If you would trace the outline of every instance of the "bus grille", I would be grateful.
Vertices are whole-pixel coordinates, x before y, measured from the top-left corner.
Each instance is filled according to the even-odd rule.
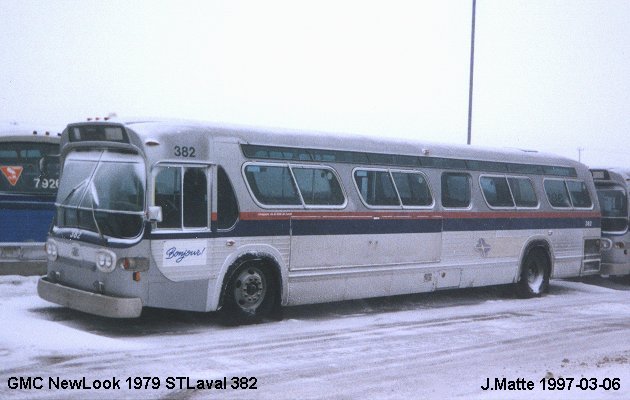
[[[600,239],[586,239],[584,242],[584,247],[583,272],[596,272],[600,271],[601,259],[600,247],[601,245]]]

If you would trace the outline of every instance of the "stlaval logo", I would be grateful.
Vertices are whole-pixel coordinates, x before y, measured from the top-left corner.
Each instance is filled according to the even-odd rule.
[[[482,238],[480,238],[477,243],[475,247],[475,249],[483,256],[481,257],[486,257],[491,249],[491,246]]]
[[[21,175],[23,170],[23,166],[1,166],[0,169],[5,177],[9,182],[11,186],[15,186],[17,183]]]

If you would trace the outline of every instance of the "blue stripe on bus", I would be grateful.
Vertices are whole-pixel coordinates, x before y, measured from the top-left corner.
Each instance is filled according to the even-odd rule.
[[[346,218],[338,219],[278,219],[240,220],[232,230],[226,231],[217,231],[215,227],[211,232],[151,232],[149,228],[145,232],[145,239],[171,239],[233,237],[279,236],[337,235],[427,233],[504,230],[547,229],[565,229],[600,228],[600,218],[588,217],[567,217],[565,218],[438,218],[416,219],[350,219]]]

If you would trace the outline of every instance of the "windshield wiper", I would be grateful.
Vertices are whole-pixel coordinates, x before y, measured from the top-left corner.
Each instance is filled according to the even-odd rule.
[[[98,194],[95,188],[93,183],[92,182],[89,186],[89,190],[91,199],[91,208],[93,221],[94,223],[101,240],[106,240],[100,228],[97,220],[95,214],[95,202],[97,207],[99,202]]]
[[[87,179],[82,181],[74,187],[71,190],[61,203],[61,205],[72,205],[66,202],[73,194],[87,182]]]

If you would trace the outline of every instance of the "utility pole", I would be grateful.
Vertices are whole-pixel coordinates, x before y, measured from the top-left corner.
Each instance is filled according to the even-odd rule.
[[[474,59],[474,51],[475,29],[476,2],[476,0],[473,0],[472,5],[472,18],[471,39],[470,62],[469,87],[469,94],[468,117],[468,127],[467,144],[470,145],[471,143],[471,134],[472,112],[473,86]]]
[[[581,147],[579,147],[577,148],[578,154],[578,161],[581,162],[581,157],[582,151],[585,149]]]

